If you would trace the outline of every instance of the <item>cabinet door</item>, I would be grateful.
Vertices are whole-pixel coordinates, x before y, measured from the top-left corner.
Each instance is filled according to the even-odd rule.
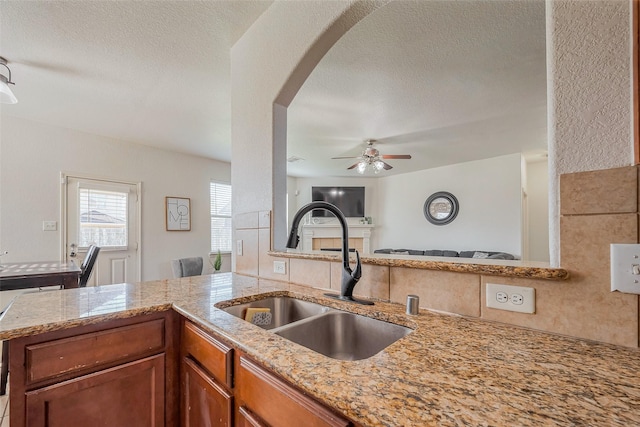
[[[317,427],[350,427],[350,422],[325,407],[246,357],[241,356],[237,367],[236,394],[240,407],[257,416],[259,420],[273,427],[289,427],[294,426]],[[260,425],[250,423],[247,425]]]
[[[228,392],[190,359],[185,357],[182,362],[183,388],[183,404],[182,408],[183,420],[183,427],[231,426],[233,414],[233,396]]]
[[[237,420],[238,422],[236,427],[269,427],[260,420],[260,419],[244,407],[240,407],[238,410],[238,416]]]
[[[164,354],[158,355],[83,376],[26,393],[26,425],[30,427],[46,426],[51,427],[121,426],[152,427],[164,426]]]

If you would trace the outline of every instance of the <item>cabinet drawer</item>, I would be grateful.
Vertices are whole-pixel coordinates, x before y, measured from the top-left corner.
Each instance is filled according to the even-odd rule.
[[[183,349],[185,354],[189,355],[194,359],[212,375],[216,380],[232,389],[232,373],[233,353],[232,348],[211,337],[195,325],[189,322],[185,322],[182,335]]]
[[[87,371],[114,364],[135,359],[163,351],[165,344],[164,333],[165,327],[164,318],[152,321],[50,341],[42,343],[27,345],[25,349],[26,379],[27,385],[47,379],[80,371]]]
[[[308,427],[320,427],[335,426],[346,427],[351,425],[349,421],[337,415],[324,406],[304,394],[246,357],[242,356],[239,359],[238,376],[236,383],[236,393],[241,406],[246,407],[245,412],[257,415],[260,419],[253,422],[245,415],[247,425],[260,425],[260,420],[273,427],[303,426]]]

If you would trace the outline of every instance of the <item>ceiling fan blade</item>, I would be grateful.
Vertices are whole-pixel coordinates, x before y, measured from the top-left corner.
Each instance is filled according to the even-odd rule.
[[[388,154],[384,155],[379,156],[384,159],[410,159],[412,158],[411,155],[401,155]]]
[[[359,162],[356,163],[347,168],[347,170],[350,170],[358,166]]]
[[[385,162],[381,162],[383,163],[383,166],[385,170],[389,170],[393,168],[392,166]]]
[[[341,156],[337,157],[333,157],[330,159],[350,159],[359,158],[362,156]]]

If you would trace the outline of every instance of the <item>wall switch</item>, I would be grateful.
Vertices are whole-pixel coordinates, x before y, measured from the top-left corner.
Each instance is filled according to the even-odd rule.
[[[243,240],[237,240],[236,245],[236,255],[241,256],[243,255]]]
[[[285,261],[274,261],[273,264],[273,269],[274,273],[281,274],[286,274],[286,265]]]
[[[57,229],[57,221],[43,221],[42,226],[43,231],[56,231]]]
[[[628,293],[640,294],[640,244],[611,244],[610,248],[611,280],[611,292],[616,291]]]
[[[524,287],[498,284],[486,283],[486,306],[491,308],[526,313],[535,313],[535,288]]]

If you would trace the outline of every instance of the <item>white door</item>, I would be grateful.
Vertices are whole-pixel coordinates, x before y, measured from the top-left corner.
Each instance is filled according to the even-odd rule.
[[[64,247],[67,260],[75,260],[80,265],[89,246],[95,244],[101,248],[91,277],[87,285],[89,286],[139,281],[139,251],[138,238],[139,222],[138,211],[139,207],[138,184],[124,183],[65,176],[62,184],[66,186],[65,233]]]

